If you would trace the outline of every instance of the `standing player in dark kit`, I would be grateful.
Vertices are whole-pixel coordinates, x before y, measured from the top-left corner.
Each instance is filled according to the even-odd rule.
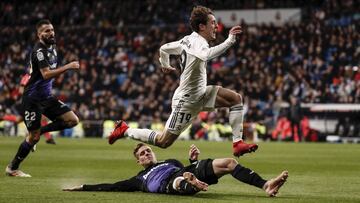
[[[57,54],[55,48],[55,34],[53,26],[49,20],[41,20],[36,24],[37,35],[39,39],[30,56],[30,80],[25,87],[22,99],[23,113],[25,124],[29,132],[29,134],[21,144],[14,158],[6,168],[5,173],[10,176],[23,177],[32,177],[30,175],[18,170],[20,164],[27,156],[33,147],[40,139],[40,135],[46,132],[55,131],[73,127],[78,124],[79,120],[73,111],[66,105],[51,94],[53,79],[68,70],[74,69],[75,70],[79,69],[79,62],[75,61],[61,67],[57,67]],[[41,120],[42,114],[49,118],[53,122],[45,126],[41,127]]]
[[[0,120],[1,122],[3,120],[12,122],[16,125],[24,121],[24,119],[22,115],[14,114],[6,114],[3,112],[1,113],[4,114],[0,116]],[[29,81],[30,79],[30,74],[26,73],[26,74],[22,76],[20,83],[19,91],[20,95],[22,95],[24,91],[24,88]],[[49,132],[46,132],[42,135],[44,135],[46,143],[51,144],[56,144],[55,140]],[[14,105],[14,107],[17,111],[17,113],[21,113],[22,112],[21,108],[22,110],[21,100]],[[42,118],[41,125],[44,126],[48,124],[48,123],[47,119],[43,116]],[[35,145],[34,148],[33,150],[35,150]]]

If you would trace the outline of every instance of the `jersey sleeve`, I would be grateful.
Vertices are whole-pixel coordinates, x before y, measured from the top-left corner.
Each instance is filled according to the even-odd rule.
[[[39,69],[46,68],[46,67],[50,67],[50,66],[47,60],[46,55],[46,51],[42,49],[37,50],[34,54],[33,59],[34,57],[34,63],[36,63],[38,65]]]
[[[170,55],[180,55],[182,51],[182,49],[180,41],[174,41],[176,42],[172,42],[162,45],[160,48],[160,56],[159,60],[162,67],[170,67]]]
[[[123,180],[115,183],[106,183],[93,185],[89,185],[87,184],[83,185],[83,190],[86,191],[122,191],[126,192],[141,191],[143,190],[142,183],[140,179],[136,178],[136,176],[127,180]]]
[[[208,45],[209,44],[195,44],[194,48],[191,54],[199,58],[204,61],[207,61],[219,56],[223,53],[234,44],[236,40],[235,35],[231,35],[231,33],[228,38],[222,43],[216,46],[210,48]]]

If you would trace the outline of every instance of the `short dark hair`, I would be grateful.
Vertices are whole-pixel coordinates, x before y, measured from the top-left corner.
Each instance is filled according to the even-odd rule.
[[[149,146],[143,143],[138,143],[133,152],[133,154],[137,160],[138,158],[138,156],[136,154],[140,148],[144,146]]]
[[[196,32],[200,31],[199,30],[199,25],[201,24],[206,25],[206,24],[208,20],[208,16],[209,14],[214,15],[213,11],[209,8],[202,6],[197,6],[195,7],[194,7],[191,13],[190,22],[191,29]]]
[[[38,21],[36,25],[36,30],[38,30],[42,25],[46,25],[51,24],[50,20],[46,19],[41,19],[43,20]]]

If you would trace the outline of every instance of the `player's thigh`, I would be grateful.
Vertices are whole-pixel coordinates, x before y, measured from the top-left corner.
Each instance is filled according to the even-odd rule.
[[[59,118],[65,121],[74,121],[78,122],[78,118],[76,114],[72,111],[69,111],[63,114],[58,117]]]
[[[216,101],[219,89],[222,87],[220,86],[215,86],[209,85],[211,86],[207,86],[206,89],[205,95],[200,102],[201,103],[201,107],[202,111],[214,111],[216,107]]]
[[[39,107],[39,103],[28,98],[23,98],[22,105],[23,111],[23,115],[25,125],[29,132],[35,131],[39,129],[40,129],[41,125],[42,110],[40,106]]]
[[[58,118],[61,118],[64,114],[71,115],[73,114],[71,114],[67,113],[72,111],[68,106],[61,101],[57,99],[55,97],[51,97],[45,101],[44,100],[41,104],[44,110],[43,109],[43,114],[48,118],[53,121]]]
[[[217,93],[216,98],[215,106],[216,108],[223,107],[229,107],[233,106],[237,104],[241,104],[242,103],[242,99],[241,95],[232,90],[226,88],[220,87]]]
[[[196,164],[195,167],[192,167],[192,170],[188,171],[191,172],[200,180],[207,183],[208,184],[216,184],[218,181],[218,176],[215,174],[213,166],[213,160],[211,159],[204,159],[196,162],[193,164]]]
[[[199,108],[198,108],[192,104],[183,100],[179,100],[181,101],[176,101],[176,102],[173,106],[171,114],[166,123],[164,132],[167,132],[168,135],[172,134],[173,135],[180,135],[191,123],[196,117],[199,112]]]
[[[174,143],[176,139],[177,139],[179,135],[175,134],[172,133],[167,130],[164,130],[163,133],[159,134],[161,135],[156,138],[156,143],[165,147],[166,147],[170,146],[173,142]]]
[[[226,174],[229,174],[235,168],[238,163],[235,159],[231,158],[223,158],[219,159],[214,159],[212,163],[214,174],[218,177],[220,177]]]

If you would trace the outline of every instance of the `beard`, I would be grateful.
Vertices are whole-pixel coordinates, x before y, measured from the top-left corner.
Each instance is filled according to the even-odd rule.
[[[53,45],[57,42],[56,41],[55,37],[51,37],[47,38],[43,37],[43,39],[42,39],[44,43],[46,43],[48,45]]]

